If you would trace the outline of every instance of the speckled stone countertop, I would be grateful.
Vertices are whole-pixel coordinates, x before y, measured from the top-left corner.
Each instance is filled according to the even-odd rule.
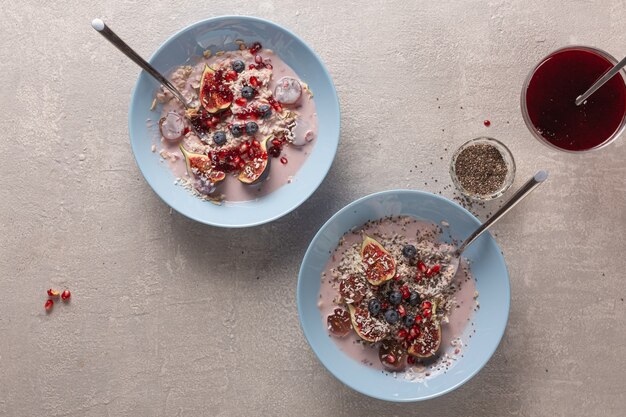
[[[553,151],[533,139],[523,123],[519,103],[520,87],[530,68],[550,51],[567,44],[592,44],[620,58],[626,53],[626,4],[621,0],[585,1],[343,1],[321,0],[136,2],[128,1],[27,1],[5,4],[0,15],[0,71],[3,83],[0,105],[0,155],[0,416],[409,416],[623,416],[626,405],[626,331],[626,256],[626,138],[599,152],[575,156]],[[397,405],[369,399],[342,385],[323,368],[309,348],[299,327],[295,302],[296,274],[309,240],[328,217],[350,201],[375,191],[406,187],[451,195],[448,161],[455,147],[478,135],[490,135],[508,144],[517,161],[517,187],[537,169],[549,169],[552,179],[494,228],[511,273],[512,299],[509,327],[499,348],[484,370],[460,389],[427,403]],[[128,103],[139,69],[91,29],[90,19],[101,16],[145,57],[172,33],[198,19],[221,14],[250,14],[268,18],[296,32],[321,55],[335,81],[342,107],[341,143],[333,168],[317,192],[296,211],[271,224],[246,230],[225,230],[202,226],[173,212],[147,187],[131,155],[127,132]],[[57,305],[49,316],[44,313],[45,289],[68,286],[74,292],[70,305]],[[489,205],[478,213],[484,218],[495,205]]]

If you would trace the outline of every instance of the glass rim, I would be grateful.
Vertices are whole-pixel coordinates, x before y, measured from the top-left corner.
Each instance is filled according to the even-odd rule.
[[[528,129],[536,140],[550,148],[558,150],[562,152],[577,154],[590,152],[604,148],[612,143],[623,133],[626,128],[626,112],[618,129],[608,138],[603,142],[596,146],[588,149],[580,150],[572,150],[559,147],[550,142],[538,132],[529,116],[527,107],[526,98],[527,89],[530,82],[537,69],[549,58],[558,53],[570,50],[585,50],[596,54],[606,59],[614,65],[618,63],[617,59],[605,51],[594,47],[579,45],[570,45],[554,50],[542,58],[531,70],[526,77],[522,88],[520,98],[522,117]],[[621,69],[619,73],[623,81],[626,89],[626,69]]]

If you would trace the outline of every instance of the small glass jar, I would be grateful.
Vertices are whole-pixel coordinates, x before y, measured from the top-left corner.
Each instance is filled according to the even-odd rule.
[[[460,146],[455,152],[452,157],[450,165],[450,174],[453,182],[457,189],[465,196],[474,200],[485,201],[491,200],[502,196],[510,187],[514,181],[516,168],[513,156],[508,148],[501,142],[495,139],[488,137],[480,137],[471,140]],[[456,168],[456,161],[461,152],[471,146],[482,144],[491,145],[498,150],[502,156],[507,168],[507,173],[501,185],[494,191],[488,194],[479,194],[468,191],[463,186],[457,175]]]

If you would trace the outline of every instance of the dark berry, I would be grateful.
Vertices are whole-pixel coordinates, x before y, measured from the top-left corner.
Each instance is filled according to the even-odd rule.
[[[250,86],[246,86],[242,88],[241,93],[242,97],[246,98],[247,99],[251,99],[253,98],[255,94],[255,89]]]
[[[227,140],[225,132],[219,131],[213,135],[213,140],[215,144],[220,146],[224,144]]]
[[[412,292],[409,297],[409,301],[408,301],[411,306],[415,306],[419,304],[421,300],[419,294],[415,292]]]
[[[397,305],[401,303],[402,299],[402,293],[399,291],[395,291],[394,289],[389,295],[389,300],[392,305]]]
[[[233,124],[230,128],[232,135],[237,138],[238,137],[240,137],[243,133],[241,125],[237,124]]]
[[[244,62],[240,60],[237,60],[233,62],[232,65],[233,70],[237,72],[237,73],[241,73],[245,68],[245,66]]]
[[[381,308],[381,306],[380,302],[376,299],[373,299],[369,301],[368,305],[368,309],[371,315],[375,316],[376,315],[380,312]]]
[[[388,309],[387,311],[386,309],[384,316],[385,316],[385,320],[390,324],[395,324],[399,319],[399,315],[397,311],[393,309]]]
[[[413,258],[416,256],[417,252],[415,246],[408,244],[404,246],[402,250],[403,256],[407,258]]]
[[[281,155],[282,149],[281,147],[277,146],[273,146],[268,149],[268,154],[273,157],[276,158],[277,158]]]
[[[258,131],[258,127],[257,123],[253,122],[247,122],[245,126],[246,133],[249,135],[253,135],[254,134]]]
[[[412,327],[415,322],[415,316],[410,314],[407,314],[404,318],[404,323],[406,327]]]
[[[268,118],[270,117],[272,112],[271,110],[271,106],[268,104],[263,104],[258,107],[258,109],[259,113],[262,118]]]

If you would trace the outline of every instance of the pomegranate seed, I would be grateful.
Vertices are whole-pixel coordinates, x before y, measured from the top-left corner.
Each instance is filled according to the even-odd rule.
[[[259,80],[256,77],[252,76],[249,80],[250,85],[252,85],[254,87],[258,87],[260,84]]]
[[[289,162],[288,161],[286,157],[282,157],[281,156],[280,161],[283,165],[285,165]]]
[[[437,265],[434,265],[431,269],[432,274],[435,274],[439,272],[441,268],[439,264],[435,264]]]
[[[60,295],[59,291],[52,289],[48,289],[47,292],[48,296],[53,297],[58,297]]]
[[[250,64],[248,68],[250,70],[252,70],[256,68],[254,64]]]
[[[52,308],[54,304],[53,300],[47,299],[44,305],[44,307],[46,311],[50,311]]]
[[[237,72],[236,72],[232,70],[226,73],[225,79],[229,81],[232,81],[237,79]]]
[[[431,277],[433,274],[431,268],[428,268],[426,272],[425,271],[425,275],[428,277]]]
[[[256,148],[260,147],[260,144],[256,139],[252,141],[252,146]]]
[[[414,357],[409,355],[407,358],[407,363],[411,365],[415,364],[415,359]]]
[[[262,45],[258,42],[256,42],[252,44],[249,50],[251,54],[255,54],[262,49]]]
[[[407,337],[409,333],[408,333],[406,329],[400,329],[397,334],[397,336],[399,339],[403,339]]]
[[[397,308],[398,314],[402,317],[403,317],[407,314],[406,313],[404,306],[400,305]]]
[[[423,273],[425,273],[427,270],[427,268],[423,261],[419,260],[417,264],[418,269]]]
[[[246,105],[247,103],[247,99],[243,97],[240,97],[236,99],[235,102],[237,105],[242,107]]]
[[[416,283],[417,282],[420,282],[423,278],[423,274],[419,271],[417,271],[415,278]]]
[[[275,146],[282,146],[282,142],[278,139],[273,139],[271,143]]]
[[[415,338],[420,334],[420,330],[419,329],[415,324],[410,330],[409,334],[414,338]]]
[[[422,304],[422,309],[426,310],[427,309],[431,309],[432,307],[432,303],[428,301],[424,301]]]
[[[488,120],[485,120],[484,122],[484,126],[489,127],[491,124],[492,123]]]
[[[401,278],[399,274],[396,274],[393,278],[394,281],[399,281]]]
[[[279,146],[273,146],[268,150],[268,154],[273,157],[276,158],[280,156],[282,150],[281,149]]]
[[[383,310],[386,310],[389,306],[387,302],[383,302],[381,306],[382,311]]]
[[[70,291],[66,289],[66,290],[63,291],[61,295],[61,299],[64,301],[66,301],[70,299],[71,295]]]
[[[259,55],[255,55],[255,57],[254,58],[256,63],[259,64],[262,62],[262,57]]]
[[[415,338],[416,337],[412,336],[409,334],[406,339],[406,342],[412,342]]]
[[[427,310],[429,309],[423,311],[423,314],[425,318],[429,318],[431,315],[431,310]]]
[[[390,354],[388,354],[385,359],[386,362],[391,364],[395,363],[396,360],[394,355]]]
[[[248,149],[248,144],[244,142],[240,147],[240,153],[243,154],[247,153]]]
[[[418,323],[422,321],[423,319],[424,318],[420,315],[417,315],[415,319],[416,323]]]
[[[408,286],[404,285],[406,286],[401,287],[402,297],[404,299],[408,299],[410,296],[410,292],[408,288]]]

